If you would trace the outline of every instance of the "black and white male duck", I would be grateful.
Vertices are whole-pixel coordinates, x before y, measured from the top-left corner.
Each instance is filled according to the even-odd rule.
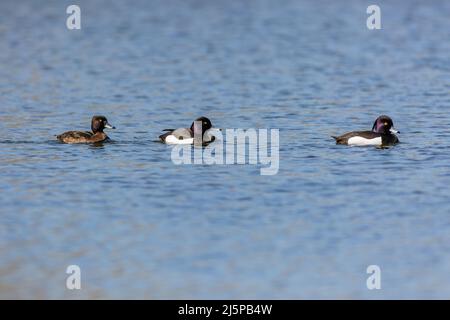
[[[337,137],[331,136],[336,140],[336,144],[350,145],[353,146],[377,146],[381,147],[386,146],[391,146],[400,142],[395,133],[401,133],[395,129],[391,118],[385,115],[380,115],[376,120],[372,128],[372,131],[353,131],[342,135]]]
[[[194,120],[194,121],[189,128],[167,129],[162,130],[167,132],[159,136],[160,140],[164,143],[169,144],[199,144],[206,145],[214,141],[215,137],[210,130],[213,129],[211,121],[206,117],[202,116]],[[198,142],[193,140],[198,138]]]

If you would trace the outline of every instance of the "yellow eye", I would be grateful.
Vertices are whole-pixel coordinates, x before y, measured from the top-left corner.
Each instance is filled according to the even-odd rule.
[[[389,124],[386,122],[383,124],[387,126]]]

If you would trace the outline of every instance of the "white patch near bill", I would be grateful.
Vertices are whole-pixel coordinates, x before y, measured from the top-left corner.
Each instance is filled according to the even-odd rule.
[[[194,139],[193,138],[183,139],[179,139],[173,135],[170,135],[166,137],[165,142],[168,144],[193,144]]]
[[[356,136],[348,139],[348,145],[361,146],[381,146],[382,144],[382,139],[381,137],[377,137],[372,139],[367,139],[362,137]]]

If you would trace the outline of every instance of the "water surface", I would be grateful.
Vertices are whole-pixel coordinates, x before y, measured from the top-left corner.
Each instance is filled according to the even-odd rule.
[[[69,32],[65,26],[67,1],[0,1],[0,298],[288,298],[450,298],[450,239],[450,109],[450,3],[446,1],[377,1],[382,9],[382,31],[366,29],[366,1],[132,1],[78,1],[82,11],[82,30]],[[153,142],[163,128],[189,125],[195,117],[206,114],[220,128],[280,128],[280,170],[276,176],[261,176],[258,165],[175,166],[170,159],[171,147]],[[377,115],[390,114],[400,132],[401,145],[388,149],[336,147],[330,136],[356,129],[370,129]],[[92,114],[104,114],[118,129],[109,133],[114,142],[98,146],[58,144],[53,136],[69,129],[88,129]],[[78,264],[82,271],[82,291],[69,291],[65,287],[67,265]],[[366,266],[378,264],[382,271],[382,290],[367,290]]]

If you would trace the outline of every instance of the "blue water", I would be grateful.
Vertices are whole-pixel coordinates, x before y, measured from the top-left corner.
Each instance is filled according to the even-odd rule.
[[[80,0],[82,30],[66,29],[66,8],[72,1],[0,1],[0,298],[279,298],[450,298],[450,108],[450,1],[377,1],[382,13],[382,30],[369,31],[366,26],[368,1],[208,1],[204,0],[132,1]],[[199,115],[207,115],[218,128],[280,128],[280,169],[276,176],[261,176],[259,165],[173,165],[170,146],[154,142],[163,127],[187,126]],[[357,129],[370,129],[377,115],[389,114],[400,131],[401,144],[389,149],[337,147],[329,136]],[[104,114],[118,130],[108,132],[113,142],[98,146],[58,144],[53,136],[67,130],[88,129],[93,114]],[[66,290],[66,267],[79,264],[82,274],[82,290]],[[375,264],[381,268],[381,290],[366,289],[366,267]]]

